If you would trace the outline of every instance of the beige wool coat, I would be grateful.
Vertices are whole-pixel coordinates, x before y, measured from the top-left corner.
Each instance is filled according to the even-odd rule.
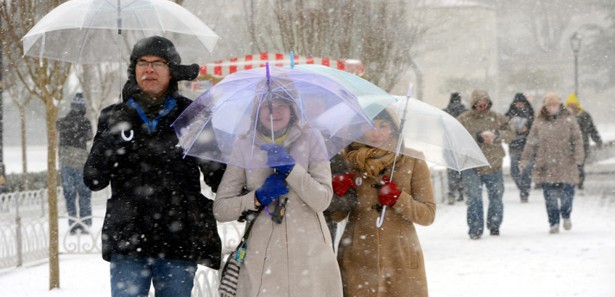
[[[330,205],[332,197],[331,174],[329,161],[308,162],[307,164],[298,161],[286,179],[289,190],[285,216],[281,224],[274,223],[265,211],[261,211],[255,221],[247,243],[247,252],[245,262],[241,265],[237,296],[321,297],[325,296],[342,297],[342,288],[340,272],[332,247],[331,237],[322,212]],[[257,168],[249,170],[236,166],[228,166],[218,190],[214,205],[214,215],[219,222],[236,221],[245,210],[255,210],[255,192],[273,171],[269,168]],[[323,142],[322,137],[293,125],[283,145],[292,157],[297,160],[316,159],[305,155],[316,154],[322,151]],[[250,154],[252,139],[240,139],[238,144],[234,146],[234,160],[248,164]],[[258,148],[266,142],[263,138],[257,137],[254,158],[262,161],[267,159],[266,153]],[[242,195],[242,187],[246,188],[248,192]],[[273,211],[273,202],[269,207]]]
[[[579,177],[577,165],[583,164],[584,158],[583,139],[575,117],[571,115],[562,105],[560,109],[560,113],[556,116],[547,116],[543,108],[534,123],[527,138],[527,142],[521,157],[520,167],[525,168],[531,158],[534,158],[533,173],[533,180],[536,184],[547,183],[563,183],[576,185],[579,181]]]
[[[335,213],[334,218],[340,220],[348,216],[348,222],[340,242],[338,253],[338,261],[340,265],[344,287],[344,297],[428,296],[428,288],[422,250],[414,224],[426,226],[434,223],[436,207],[431,184],[430,172],[426,163],[422,160],[401,156],[405,162],[398,163],[392,178],[402,193],[395,205],[387,209],[384,221],[380,229],[375,226],[380,213],[375,207],[378,203],[378,189],[373,186],[381,181],[384,175],[390,175],[390,167],[376,177],[364,177],[357,179],[358,184],[356,188],[358,204],[350,213]],[[354,171],[360,178],[361,172]]]

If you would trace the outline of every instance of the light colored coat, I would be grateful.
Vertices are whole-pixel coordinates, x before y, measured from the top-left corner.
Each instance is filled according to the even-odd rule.
[[[332,197],[330,162],[314,162],[304,165],[298,161],[286,179],[289,190],[285,216],[281,224],[274,223],[265,211],[261,211],[256,219],[248,240],[245,261],[241,266],[237,296],[276,296],[303,297],[342,296],[342,288],[340,272],[332,247],[331,237],[322,212],[330,205]],[[273,171],[269,168],[255,168],[250,171],[240,167],[228,166],[218,190],[214,206],[214,214],[217,220],[224,222],[237,220],[245,210],[255,210],[255,191]],[[297,160],[306,160],[305,154],[317,154],[322,151],[323,143],[322,137],[294,126],[289,131],[284,146],[291,156]],[[234,146],[236,160],[241,160],[248,165],[252,139],[240,139],[238,145]],[[264,139],[256,138],[254,159],[266,160],[266,153],[259,149],[260,145],[265,143]],[[248,194],[241,194],[243,186],[248,190]],[[274,203],[268,207],[273,212]]]
[[[345,297],[419,296],[428,296],[428,289],[423,254],[414,224],[426,226],[432,224],[435,218],[436,205],[434,200],[429,169],[423,160],[402,156],[406,160],[400,166],[399,162],[392,179],[402,192],[396,204],[387,210],[381,229],[376,227],[376,221],[381,213],[373,208],[378,202],[378,189],[374,187],[385,175],[390,175],[390,169],[375,177],[362,178],[357,188],[358,205],[349,213],[348,222],[339,246],[338,259],[342,272]],[[337,219],[343,219],[347,213],[337,213],[333,216]],[[356,176],[362,176],[359,171]]]
[[[576,185],[579,181],[579,177],[577,165],[583,164],[584,158],[583,140],[579,127],[575,118],[562,106],[559,114],[555,117],[546,117],[542,109],[540,115],[535,122],[528,136],[526,145],[522,155],[520,164],[521,168],[525,168],[531,158],[535,158],[533,168],[533,180],[536,184],[547,183],[563,183]]]

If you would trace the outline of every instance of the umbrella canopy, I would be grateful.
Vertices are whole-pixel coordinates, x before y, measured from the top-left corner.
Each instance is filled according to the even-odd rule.
[[[310,131],[314,137],[323,138],[319,153],[310,152],[304,156],[293,156],[298,164],[328,160],[361,135],[372,128],[371,120],[364,113],[356,98],[341,85],[326,76],[294,69],[275,67],[266,67],[238,72],[228,76],[194,101],[178,118],[173,124],[181,145],[186,154],[206,159],[247,168],[261,168],[270,167],[264,159],[260,159],[256,151],[260,150],[255,142],[270,132],[258,130],[258,113],[261,107],[271,104],[272,97],[282,97],[287,100],[295,114],[297,125],[304,131]],[[235,150],[248,151],[248,156],[241,156],[241,160],[236,159]],[[249,148],[239,146],[249,144]],[[248,139],[251,141],[237,141]]]
[[[176,3],[165,0],[70,0],[58,6],[42,18],[22,39],[25,55],[80,64],[90,64],[108,62],[126,62],[132,46],[142,38],[156,35],[166,37],[174,43],[181,57],[188,62],[203,59],[204,53],[212,51],[219,37],[197,17]]]
[[[402,96],[394,96],[399,100],[391,105],[385,110],[392,111],[399,121],[404,126],[400,128],[402,135],[393,135],[402,142],[399,153],[440,165],[459,171],[475,167],[490,166],[475,140],[469,133],[456,119],[440,109],[414,98]],[[383,145],[381,148],[396,152],[397,148]],[[361,138],[357,141],[364,143]]]
[[[356,75],[346,71],[342,71],[334,68],[321,65],[315,65],[304,64],[300,65],[295,65],[293,68],[306,71],[321,74],[330,78],[342,85],[358,98],[359,103],[367,115],[372,119],[386,107],[398,101],[396,98],[372,83]]]

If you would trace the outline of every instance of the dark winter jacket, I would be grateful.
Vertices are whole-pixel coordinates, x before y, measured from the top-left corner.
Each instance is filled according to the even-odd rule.
[[[72,108],[66,116],[57,120],[56,125],[59,136],[59,157],[61,166],[73,168],[81,170],[87,158],[87,141],[92,140],[92,127],[85,115],[85,107],[81,108]]]
[[[513,140],[509,144],[509,150],[516,150],[521,152],[525,146],[527,137],[534,121],[534,110],[531,104],[525,96],[521,93],[517,93],[514,98],[508,110],[504,115],[508,117],[511,127],[515,133]],[[518,108],[516,105],[517,102],[522,102],[526,105],[522,108]],[[525,127],[526,130],[520,131],[521,127]]]
[[[583,110],[576,115],[576,119],[581,131],[583,140],[583,145],[586,156],[589,151],[590,142],[589,141],[590,137],[597,144],[601,145],[602,141],[600,136],[590,114]]]
[[[455,118],[457,117],[464,112],[468,111],[467,110],[466,106],[464,106],[461,100],[459,93],[452,93],[448,104],[446,108],[442,110],[446,112]]]
[[[108,261],[112,253],[144,257],[162,257],[171,259],[194,260],[215,269],[219,267],[221,255],[221,244],[212,210],[213,202],[201,194],[199,167],[203,174],[205,183],[215,192],[225,168],[221,163],[207,163],[190,156],[185,157],[171,124],[192,101],[184,97],[175,94],[176,106],[165,116],[161,117],[154,132],[150,133],[135,109],[125,102],[109,106],[102,111],[98,123],[98,128],[90,154],[84,169],[84,182],[91,190],[98,191],[110,184],[112,195],[108,200],[102,234],[103,248],[103,258]]]

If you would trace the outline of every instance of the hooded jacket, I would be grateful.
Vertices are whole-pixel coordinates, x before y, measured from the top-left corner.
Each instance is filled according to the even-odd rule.
[[[512,129],[514,129],[515,137],[509,142],[509,149],[512,150],[522,151],[526,142],[526,138],[533,124],[534,118],[534,110],[531,104],[525,96],[521,93],[517,93],[514,98],[508,110],[505,115],[509,120]],[[515,104],[522,101],[525,104],[523,108],[518,108]],[[523,126],[527,129],[522,132],[520,130]]]
[[[481,100],[486,99],[489,105],[493,104],[491,98],[483,91],[474,91],[471,102],[472,109],[460,115],[457,119],[468,131],[474,137],[483,153],[491,166],[480,167],[475,169],[478,173],[483,175],[496,173],[502,170],[502,165],[505,152],[501,142],[510,142],[513,137],[513,133],[508,122],[508,118],[491,110],[481,111],[477,111],[474,107],[477,102]],[[482,137],[480,137],[480,132],[491,130],[497,136],[493,143],[489,144],[482,142]]]

